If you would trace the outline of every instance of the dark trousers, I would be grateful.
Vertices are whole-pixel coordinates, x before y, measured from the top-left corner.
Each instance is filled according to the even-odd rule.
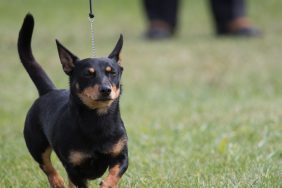
[[[228,23],[236,18],[240,17],[244,17],[246,13],[245,4],[245,0],[210,0],[210,4],[212,15],[214,20],[215,26],[217,33],[222,33],[227,32],[227,27]],[[179,0],[143,0],[145,10],[147,17],[150,21],[155,20],[160,20],[164,21],[170,25],[174,29],[176,28],[177,24],[178,9],[179,5]]]
[[[178,19],[178,9],[179,1],[177,0],[143,0],[143,2],[145,10],[147,17],[150,21],[157,20],[165,21],[171,28],[173,31],[176,28]]]
[[[211,10],[213,16],[216,32],[219,33],[219,34],[228,32],[228,25],[230,22],[231,21],[237,18],[244,17],[246,16],[245,0],[210,0],[210,4]]]

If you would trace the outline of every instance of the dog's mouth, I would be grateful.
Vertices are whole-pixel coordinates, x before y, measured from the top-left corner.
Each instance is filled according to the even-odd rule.
[[[99,98],[94,100],[94,101],[99,102],[108,102],[114,100],[112,98],[108,97],[106,98]]]
[[[82,102],[91,109],[106,109],[111,106],[111,105],[113,101],[113,99],[109,97],[105,98],[107,97],[104,97],[100,98],[102,97],[97,98],[92,96],[89,96],[81,94],[79,95],[78,95]]]
[[[106,97],[100,96],[99,97],[95,96],[87,96],[87,95],[84,97],[88,98],[89,102],[95,104],[99,104],[97,103],[102,104],[106,104],[112,102],[113,100],[110,96]]]

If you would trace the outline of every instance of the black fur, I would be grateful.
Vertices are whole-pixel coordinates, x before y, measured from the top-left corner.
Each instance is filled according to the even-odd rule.
[[[110,173],[110,178],[101,183],[101,187],[116,187],[118,183],[112,183],[111,178],[115,180],[120,178],[126,170],[128,166],[127,136],[123,122],[121,118],[119,109],[120,81],[123,69],[120,65],[120,60],[119,56],[123,43],[122,34],[112,53],[106,58],[91,58],[80,60],[56,40],[60,59],[65,73],[69,76],[70,86],[70,90],[57,90],[47,75],[33,57],[31,49],[31,40],[34,24],[33,15],[29,14],[25,17],[24,22],[19,34],[18,45],[19,56],[23,65],[36,86],[40,96],[34,103],[27,114],[24,130],[24,135],[28,149],[33,157],[48,176],[51,186],[56,187],[62,187],[52,181],[53,172],[46,162],[46,155],[42,155],[50,148],[53,149],[62,163],[66,170],[70,180],[75,186],[82,188],[87,187],[87,180],[101,177],[109,167]],[[115,166],[118,170],[118,173],[110,172]]]

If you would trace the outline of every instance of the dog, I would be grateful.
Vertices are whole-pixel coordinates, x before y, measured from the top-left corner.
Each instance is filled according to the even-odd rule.
[[[115,47],[108,57],[80,59],[56,40],[59,57],[63,70],[68,76],[70,85],[68,90],[58,90],[44,71],[34,58],[31,47],[31,41],[34,25],[34,17],[29,13],[25,16],[24,21],[19,33],[18,44],[18,50],[20,59],[24,67],[37,88],[39,95],[29,110],[26,119],[23,133],[28,150],[34,159],[39,165],[42,170],[47,176],[51,187],[56,188],[61,188],[65,187],[64,181],[53,166],[49,156],[54,151],[66,170],[68,176],[70,188],[87,188],[89,180],[95,179],[101,177],[108,168],[109,174],[100,184],[100,188],[116,188],[120,179],[128,167],[128,150],[127,143],[128,139],[124,125],[120,115],[119,100],[121,93],[121,79],[123,68],[121,65],[120,53],[123,45],[123,36],[121,35]]]

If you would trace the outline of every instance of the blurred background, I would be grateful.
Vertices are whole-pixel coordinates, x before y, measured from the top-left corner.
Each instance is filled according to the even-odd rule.
[[[124,70],[123,81],[124,91],[121,100],[121,111],[128,132],[130,165],[119,187],[281,187],[282,177],[282,100],[281,96],[282,92],[282,35],[282,0],[247,0],[247,14],[252,23],[264,33],[259,37],[220,37],[216,36],[208,1],[202,0],[183,0],[179,8],[179,23],[177,33],[167,40],[148,40],[144,36],[148,28],[148,21],[144,12],[142,1],[134,0],[94,0],[94,10],[95,18],[94,25],[97,56],[107,56],[113,48],[120,34],[124,34],[124,45],[122,56]],[[88,19],[89,1],[56,0],[1,0],[0,5],[0,102],[0,187],[49,187],[47,180],[27,151],[22,134],[24,120],[27,111],[37,96],[37,91],[19,61],[16,44],[18,32],[26,13],[31,12],[35,18],[35,29],[32,43],[34,55],[54,82],[58,88],[68,88],[67,76],[62,71],[55,45],[55,38],[59,39],[68,49],[81,58],[85,58],[91,56],[91,44],[90,25]],[[56,165],[65,178],[65,173],[57,158],[53,156]],[[99,181],[93,181],[91,187],[98,187]]]

